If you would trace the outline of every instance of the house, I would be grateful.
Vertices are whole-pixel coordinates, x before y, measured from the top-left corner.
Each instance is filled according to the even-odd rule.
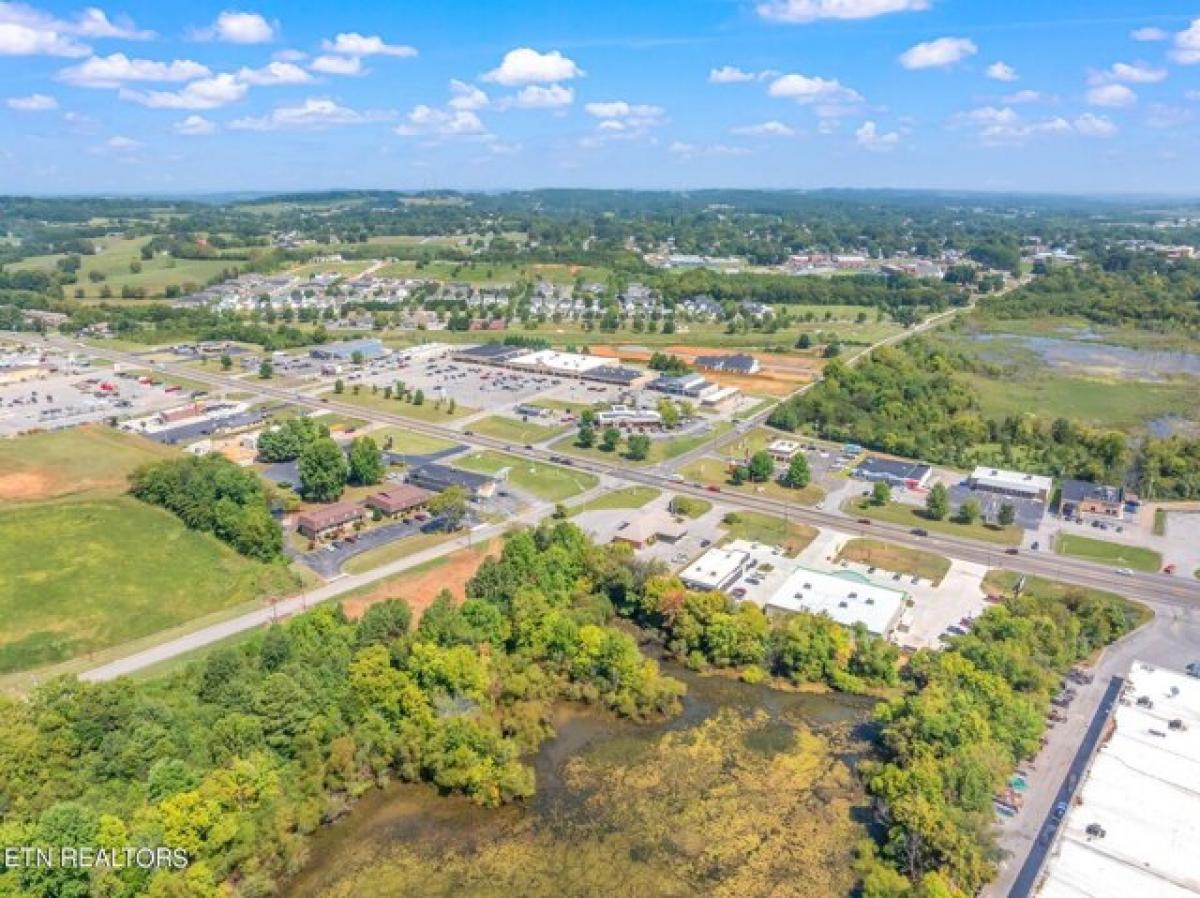
[[[299,533],[312,539],[329,537],[341,532],[345,528],[362,520],[365,512],[361,506],[348,502],[336,502],[299,514],[296,518],[296,526]]]
[[[389,518],[423,506],[436,494],[431,491],[405,483],[395,485],[368,496],[365,502],[366,506]]]
[[[744,375],[755,375],[762,369],[760,363],[754,356],[743,353],[726,355],[699,356],[695,360],[695,364],[699,369]]]
[[[1060,502],[1060,512],[1062,516],[1070,518],[1087,516],[1104,517],[1123,517],[1125,496],[1122,488],[1076,480],[1066,480],[1062,483]]]
[[[734,583],[747,567],[751,559],[750,553],[742,551],[712,548],[680,573],[680,578],[684,585],[692,589],[707,591],[720,590]]]
[[[492,476],[462,470],[445,465],[435,464],[426,464],[410,471],[408,477],[409,483],[427,490],[441,492],[452,487],[461,487],[471,499],[489,498],[494,495],[498,487],[499,479]]]
[[[623,523],[613,537],[613,542],[621,542],[631,545],[635,548],[643,548],[660,540],[674,543],[685,537],[688,532],[688,526],[684,520],[662,511],[642,515],[631,521]]]
[[[873,482],[883,482],[894,488],[921,489],[925,488],[932,474],[932,468],[928,465],[910,461],[869,456],[860,463],[853,471],[855,477]]]

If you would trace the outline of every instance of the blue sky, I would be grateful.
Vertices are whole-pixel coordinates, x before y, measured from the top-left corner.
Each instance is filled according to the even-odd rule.
[[[0,189],[12,193],[298,190],[337,187],[417,188],[610,187],[876,187],[1200,194],[1200,2],[1190,4],[1144,0],[641,0],[461,0],[450,2],[165,3],[124,0],[100,6],[0,2]]]

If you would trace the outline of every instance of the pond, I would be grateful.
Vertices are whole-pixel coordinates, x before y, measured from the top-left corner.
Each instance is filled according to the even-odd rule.
[[[531,760],[537,775],[537,795],[527,803],[489,810],[422,785],[396,784],[368,794],[346,818],[314,835],[309,864],[283,891],[294,898],[361,898],[455,896],[664,896],[723,895],[749,898],[758,895],[828,898],[851,895],[855,882],[850,867],[854,844],[866,835],[867,802],[852,771],[856,760],[869,749],[871,699],[789,692],[694,673],[665,664],[689,689],[682,714],[665,722],[639,725],[579,706],[561,706],[555,715],[556,738],[547,741]]]
[[[970,340],[994,346],[980,350],[981,358],[1000,363],[1011,363],[1013,350],[1030,352],[1053,369],[1071,373],[1116,377],[1128,380],[1161,381],[1180,376],[1200,377],[1200,353],[1132,348],[1098,342],[1093,338],[1074,339],[989,333],[972,334]]]

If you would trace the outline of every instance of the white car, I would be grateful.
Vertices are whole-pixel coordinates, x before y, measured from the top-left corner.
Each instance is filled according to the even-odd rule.
[[[1128,567],[1125,567],[1117,569],[1117,573],[1123,576],[1134,576],[1134,571]]]

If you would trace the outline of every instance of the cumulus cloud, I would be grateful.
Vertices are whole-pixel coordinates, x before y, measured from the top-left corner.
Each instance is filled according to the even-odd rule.
[[[772,21],[791,24],[805,24],[824,19],[848,20],[867,19],[894,13],[924,11],[930,8],[930,0],[766,0],[757,5],[756,10],[760,17]]]
[[[1118,132],[1115,124],[1105,116],[1086,113],[1071,121],[1062,117],[1054,117],[1031,120],[1024,119],[1010,107],[985,106],[960,113],[953,121],[954,125],[976,129],[982,142],[987,145],[1019,145],[1031,138],[1042,136],[1060,136],[1076,134],[1086,137],[1109,137]]]
[[[888,152],[895,148],[900,142],[900,134],[894,131],[890,132],[880,132],[875,121],[867,120],[855,132],[855,140],[858,146],[874,152]]]
[[[504,107],[531,109],[562,108],[571,105],[574,100],[574,92],[571,88],[556,84],[545,87],[534,85],[529,85],[521,89],[517,94],[504,100]]]
[[[1086,101],[1089,105],[1114,108],[1127,107],[1137,102],[1137,94],[1128,87],[1122,84],[1112,83],[1094,87],[1085,94]]]
[[[530,48],[517,48],[506,53],[499,66],[483,75],[482,80],[508,86],[517,86],[535,83],[554,83],[581,77],[586,74],[575,62],[556,50],[542,53]]]
[[[1155,27],[1144,27],[1133,30],[1129,35],[1133,40],[1141,42],[1149,42],[1162,41],[1168,39],[1169,35],[1165,30]]]
[[[1013,67],[1002,61],[997,61],[988,66],[986,73],[987,77],[994,80],[1005,82],[1012,82],[1018,80],[1018,75]]]
[[[441,138],[472,137],[477,139],[489,134],[476,112],[461,109],[445,110],[422,104],[413,108],[406,117],[405,121],[394,129],[396,134],[407,137],[422,136]]]
[[[1074,120],[1074,127],[1081,135],[1089,137],[1111,137],[1117,133],[1117,126],[1107,117],[1090,113],[1085,113]]]
[[[791,137],[797,133],[793,128],[782,122],[775,120],[771,120],[758,124],[731,128],[731,133],[744,136],[763,137]]]
[[[1023,89],[1003,97],[1003,101],[1008,104],[1019,105],[1043,102],[1051,99],[1039,91],[1029,89]]]
[[[709,71],[708,82],[718,84],[743,83],[758,80],[759,74],[744,71],[737,67],[728,65],[718,68],[714,68]]]
[[[1143,62],[1139,62],[1131,64],[1119,62],[1114,64],[1108,69],[1090,73],[1088,80],[1091,85],[1100,85],[1112,83],[1127,83],[1138,84],[1157,83],[1166,79],[1168,73],[1165,68],[1154,68]]]
[[[904,52],[899,58],[900,63],[905,69],[916,70],[950,66],[977,53],[979,48],[970,39],[955,37],[944,37],[931,41],[919,43]]]
[[[209,78],[191,82],[178,91],[147,91],[122,88],[119,97],[152,108],[203,110],[217,108],[243,99],[249,89],[248,85],[231,74],[223,73]]]
[[[450,88],[452,96],[448,104],[451,108],[459,110],[475,110],[487,107],[490,101],[487,94],[481,89],[474,85],[453,78],[450,82]]]
[[[348,57],[333,55],[320,55],[309,66],[314,71],[326,74],[344,76],[358,76],[366,73],[360,58],[356,57]]]
[[[45,94],[35,93],[28,96],[20,97],[11,97],[6,100],[7,107],[16,111],[31,112],[51,111],[58,108],[58,101],[53,97]]]
[[[1192,20],[1189,27],[1185,30],[1176,34],[1173,41],[1173,48],[1169,55],[1176,62],[1186,65],[1200,64],[1200,17]]]
[[[274,61],[261,68],[255,69],[244,67],[237,72],[237,78],[244,83],[256,86],[266,86],[289,85],[310,83],[314,80],[310,74],[299,66],[290,62]]]
[[[202,136],[216,133],[217,127],[215,123],[197,114],[191,114],[181,121],[174,124],[172,128],[173,132],[179,135],[190,136]]]
[[[613,101],[591,102],[584,106],[585,111],[598,120],[594,134],[583,140],[583,146],[595,146],[609,140],[635,140],[645,135],[648,131],[665,123],[666,119],[665,110],[659,106],[648,104],[632,104],[625,101]]]
[[[109,19],[104,11],[96,7],[89,7],[80,13],[70,28],[75,33],[83,36],[100,39],[151,40],[157,36],[154,31],[139,28],[126,16],[118,16],[115,21]]]
[[[843,85],[835,79],[829,79],[792,73],[784,75],[772,81],[768,88],[768,93],[771,97],[790,99],[802,105],[815,103],[836,104],[857,103],[862,101],[862,96],[856,91]]]
[[[62,57],[82,57],[91,54],[91,48],[77,38],[104,39],[145,40],[155,37],[154,32],[137,28],[126,16],[111,21],[104,11],[95,7],[89,7],[72,19],[59,18],[21,2],[0,2],[0,55],[24,56],[43,55]]]
[[[137,153],[144,145],[139,141],[123,135],[117,135],[109,138],[100,144],[90,147],[89,152],[98,155],[107,155],[116,157],[124,161],[136,161]]]
[[[354,32],[337,34],[334,40],[323,40],[322,49],[328,52],[356,57],[360,56],[381,55],[397,57],[412,57],[417,55],[417,50],[409,45],[388,44],[379,35],[367,36]]]
[[[128,57],[122,53],[115,53],[105,57],[93,56],[79,64],[62,69],[55,76],[57,80],[77,87],[114,89],[130,81],[177,82],[198,79],[212,74],[208,67],[192,60],[178,60],[163,62]]]
[[[340,126],[360,124],[384,120],[390,116],[386,113],[376,112],[362,112],[343,106],[329,98],[309,98],[296,106],[279,106],[265,117],[248,117],[235,120],[229,126],[237,130],[263,131],[286,130],[317,130]]]
[[[208,27],[195,32],[193,36],[200,40],[213,40],[237,44],[258,44],[271,42],[276,37],[276,27],[259,13],[227,10],[220,13],[215,21]]]

